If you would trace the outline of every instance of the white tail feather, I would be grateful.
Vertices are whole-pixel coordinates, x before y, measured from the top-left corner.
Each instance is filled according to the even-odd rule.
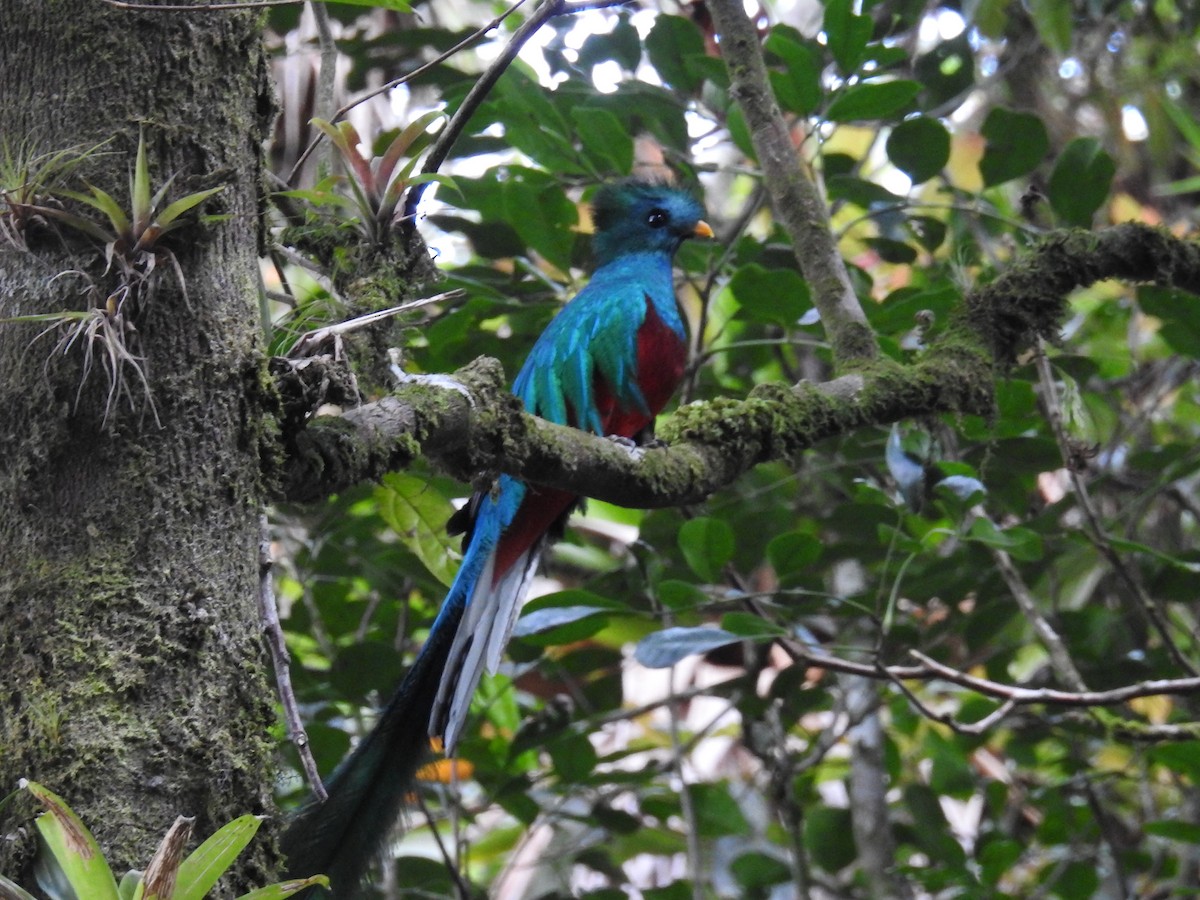
[[[497,670],[502,652],[509,639],[525,595],[540,558],[543,542],[538,540],[493,586],[494,552],[487,560],[474,585],[448,654],[430,722],[431,733],[442,731],[444,753],[452,755],[465,724],[471,700],[486,668],[490,673]]]

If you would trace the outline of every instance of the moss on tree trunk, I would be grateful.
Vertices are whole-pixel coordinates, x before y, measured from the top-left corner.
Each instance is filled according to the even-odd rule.
[[[91,827],[116,868],[142,867],[176,814],[195,815],[198,837],[243,812],[271,812],[270,688],[257,623],[259,512],[264,491],[259,453],[267,433],[256,301],[260,152],[271,105],[257,16],[244,13],[133,12],[114,9],[92,0],[6,0],[0,7],[0,122],[12,153],[24,144],[39,153],[112,139],[78,174],[128,203],[127,179],[140,132],[144,132],[154,184],[176,173],[172,197],[220,183],[226,187],[205,209],[229,215],[221,224],[184,230],[171,242],[186,284],[186,300],[170,265],[161,266],[136,325],[160,428],[141,396],[104,416],[106,379],[93,369],[77,399],[82,347],[50,359],[54,335],[31,343],[41,326],[0,324],[0,629],[0,792],[8,793],[22,776],[40,781],[67,799]],[[98,247],[67,230],[29,234],[29,250],[0,249],[0,317],[85,306],[79,290],[90,281],[103,293],[114,286]],[[0,870],[28,885],[32,840],[0,841]],[[225,883],[226,892],[265,880],[274,860],[257,849]],[[2,813],[0,834],[11,835],[34,811],[25,804]],[[50,280],[67,269],[87,274]]]

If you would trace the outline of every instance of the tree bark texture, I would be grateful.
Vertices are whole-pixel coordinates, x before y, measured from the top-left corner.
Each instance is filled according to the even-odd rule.
[[[34,340],[43,325],[0,323],[0,652],[0,793],[10,792],[22,776],[42,783],[65,798],[93,830],[117,873],[143,867],[176,814],[195,815],[198,838],[241,813],[271,813],[272,709],[256,614],[258,519],[264,492],[260,451],[268,434],[257,300],[258,207],[262,138],[272,109],[258,17],[244,12],[179,13],[117,10],[95,0],[0,0],[0,132],[9,153],[45,153],[108,141],[64,186],[83,191],[81,179],[105,189],[129,210],[128,176],[143,133],[154,189],[175,174],[169,198],[220,184],[225,188],[203,208],[228,217],[218,225],[185,228],[168,238],[187,289],[165,259],[153,276],[154,288],[134,323],[158,423],[141,395],[104,415],[107,382],[97,366],[83,379],[83,345],[55,354],[56,332]],[[28,249],[0,248],[0,318],[87,307],[81,288],[91,282],[105,295],[115,278],[97,244],[64,227],[29,234]],[[0,871],[29,886],[32,849],[29,803],[0,812],[0,845]],[[264,881],[274,860],[255,849],[223,885],[224,895]]]

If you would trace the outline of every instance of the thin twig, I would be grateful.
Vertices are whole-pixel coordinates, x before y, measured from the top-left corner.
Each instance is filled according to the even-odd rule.
[[[1000,683],[970,675],[943,664],[916,650],[909,650],[910,654],[921,663],[925,671],[918,677],[925,679],[932,675],[989,696],[1022,705],[1039,704],[1074,707],[1087,707],[1116,705],[1136,698],[1172,694],[1187,694],[1200,693],[1200,677],[1152,680],[1103,691],[1067,691],[1045,688],[1027,688]],[[897,667],[887,667],[894,672]]]
[[[280,623],[273,585],[273,573],[274,565],[267,517],[263,514],[260,518],[259,587],[260,621],[272,658],[277,687],[290,739],[296,748],[304,771],[316,798],[323,803],[328,796],[314,759],[290,679],[290,657]]]

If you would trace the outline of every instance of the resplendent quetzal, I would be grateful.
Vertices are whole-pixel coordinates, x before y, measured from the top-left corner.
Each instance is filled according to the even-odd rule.
[[[412,787],[416,769],[429,758],[430,737],[441,737],[446,755],[453,755],[484,668],[495,671],[550,532],[565,519],[579,498],[565,491],[531,485],[504,474],[493,491],[476,493],[469,508],[473,515],[463,561],[420,654],[371,731],[330,777],[326,802],[310,801],[289,824],[283,839],[290,878],[323,872],[330,876],[334,898],[354,897],[372,859],[389,834]],[[527,410],[545,419],[603,435],[633,437],[650,424],[680,384],[687,360],[686,330],[674,293],[672,258],[684,239],[713,236],[699,202],[678,188],[638,179],[601,187],[593,203],[595,272],[589,282],[556,316],[536,342],[513,386]]]

